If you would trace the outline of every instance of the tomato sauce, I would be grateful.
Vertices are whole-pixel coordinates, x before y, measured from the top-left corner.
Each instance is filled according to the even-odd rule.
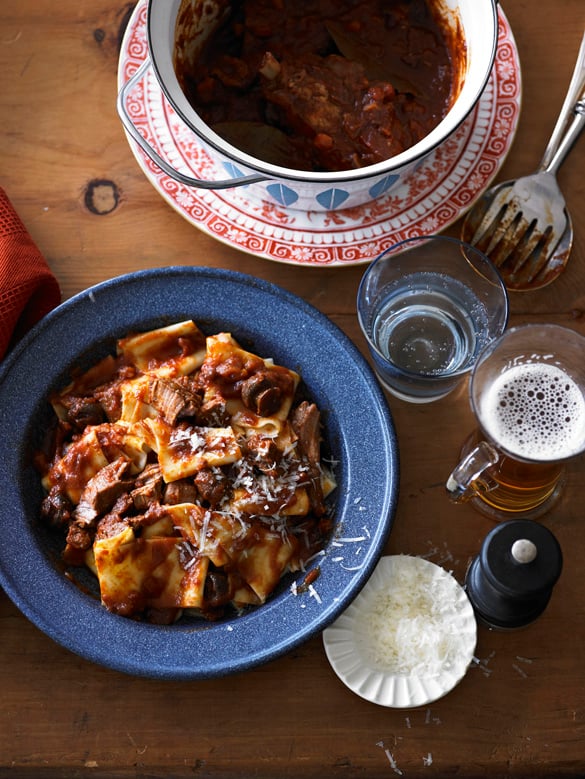
[[[432,0],[233,0],[228,20],[211,35],[193,67],[176,65],[178,79],[191,104],[207,124],[236,147],[266,161],[301,170],[334,171],[359,168],[385,160],[416,144],[442,120],[455,99],[465,46],[456,30],[452,30],[433,8]]]

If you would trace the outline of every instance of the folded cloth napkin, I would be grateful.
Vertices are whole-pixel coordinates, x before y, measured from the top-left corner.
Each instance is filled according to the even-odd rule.
[[[58,283],[42,255],[15,211],[4,190],[0,187],[0,360],[5,355],[9,348],[34,324],[53,308],[60,303],[61,295]]]

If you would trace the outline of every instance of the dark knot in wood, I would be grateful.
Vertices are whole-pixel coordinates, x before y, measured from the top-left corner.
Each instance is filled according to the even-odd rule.
[[[85,192],[85,205],[90,212],[97,215],[105,215],[111,213],[117,206],[119,202],[119,191],[115,183],[110,180],[102,179],[94,179],[88,183]]]

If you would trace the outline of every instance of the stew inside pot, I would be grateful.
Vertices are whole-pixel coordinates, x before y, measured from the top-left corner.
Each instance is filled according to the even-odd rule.
[[[421,140],[443,119],[456,97],[465,58],[465,46],[461,34],[438,13],[435,0],[232,0],[222,23],[211,34],[193,64],[187,66],[185,12],[193,5],[185,2],[178,19],[175,63],[178,79],[190,103],[206,123],[231,144],[257,158],[289,168],[317,171],[338,171],[364,167],[393,157]]]

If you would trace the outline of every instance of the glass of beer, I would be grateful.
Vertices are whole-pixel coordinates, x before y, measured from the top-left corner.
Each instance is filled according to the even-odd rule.
[[[510,329],[483,350],[472,371],[469,390],[471,407],[479,425],[464,444],[460,461],[447,480],[446,489],[454,501],[471,501],[476,508],[495,519],[519,517],[536,518],[547,512],[561,493],[565,461],[585,451],[585,338],[573,330],[556,325],[532,324]]]

